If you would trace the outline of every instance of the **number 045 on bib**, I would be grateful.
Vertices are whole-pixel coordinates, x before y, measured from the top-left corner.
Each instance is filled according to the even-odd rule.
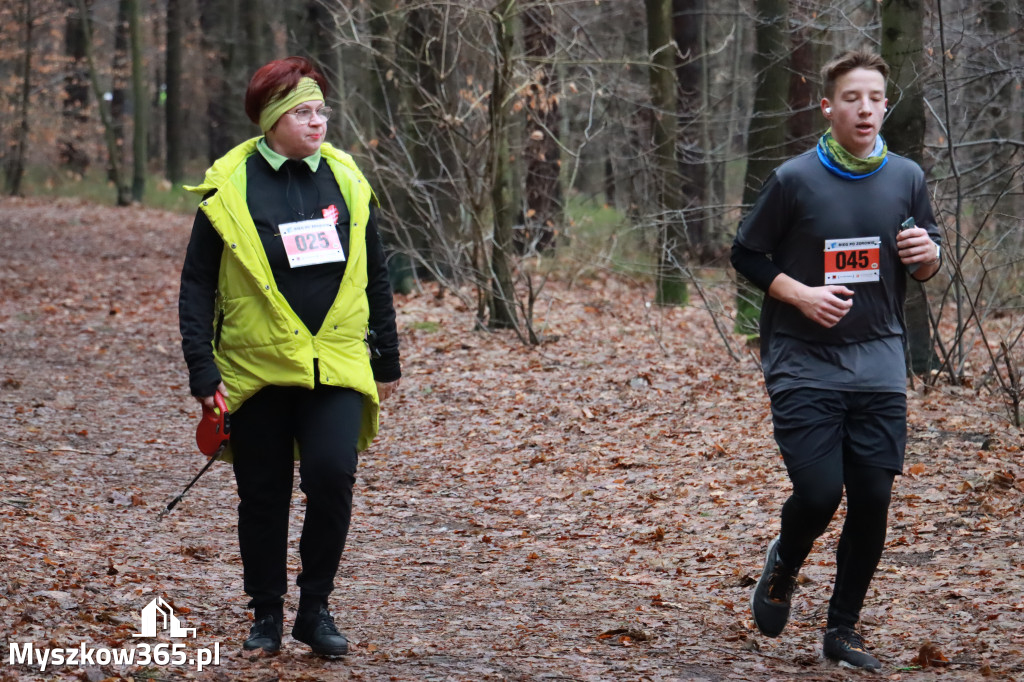
[[[824,246],[824,285],[876,282],[880,281],[880,237],[867,237],[863,238],[826,240]]]

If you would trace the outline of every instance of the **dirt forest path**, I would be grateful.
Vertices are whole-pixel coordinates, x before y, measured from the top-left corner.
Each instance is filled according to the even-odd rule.
[[[288,595],[285,645],[275,657],[244,654],[239,646],[248,628],[234,528],[235,491],[229,465],[217,464],[162,523],[156,514],[205,463],[193,445],[198,408],[189,396],[176,325],[177,280],[191,218],[152,210],[104,208],[76,202],[2,199],[0,208],[0,680],[70,679],[91,680],[827,680],[863,678],[821,660],[820,641],[839,525],[838,518],[805,567],[791,626],[775,641],[756,634],[747,602],[788,486],[771,440],[769,410],[756,364],[731,360],[700,308],[652,310],[639,287],[609,275],[549,286],[544,332],[551,340],[539,349],[524,348],[509,336],[472,331],[472,310],[429,292],[397,299],[405,375],[400,393],[383,409],[381,438],[362,456],[353,526],[331,607],[355,646],[343,661],[320,661],[286,634],[298,597]],[[897,680],[1024,679],[1024,536],[1021,440],[986,394],[947,387],[925,395],[912,391],[907,473],[897,481],[887,548],[863,616],[863,632],[884,664],[883,678]],[[137,648],[141,610],[157,596],[167,600],[185,626],[198,628],[186,650],[220,645],[218,666],[101,664],[40,666],[10,657],[15,648]],[[303,496],[296,492],[292,536],[297,539]]]

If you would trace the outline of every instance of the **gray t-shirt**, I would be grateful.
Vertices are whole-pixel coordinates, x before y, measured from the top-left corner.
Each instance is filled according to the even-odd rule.
[[[754,206],[741,225],[736,239],[742,247],[768,255],[783,272],[808,286],[840,283],[854,290],[853,307],[833,328],[826,328],[805,317],[796,307],[765,296],[761,318],[762,365],[769,394],[792,388],[809,387],[856,391],[905,392],[904,322],[905,270],[897,255],[896,236],[902,223],[911,216],[939,244],[940,235],[929,200],[923,172],[916,163],[890,152],[886,165],[870,177],[854,180],[839,177],[824,167],[813,149],[782,164],[767,180]]]

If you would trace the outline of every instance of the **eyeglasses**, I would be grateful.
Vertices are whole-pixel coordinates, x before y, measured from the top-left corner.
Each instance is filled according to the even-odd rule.
[[[315,110],[305,107],[287,113],[295,117],[300,124],[308,124],[314,114],[326,121],[328,121],[333,113],[333,109],[327,105]]]

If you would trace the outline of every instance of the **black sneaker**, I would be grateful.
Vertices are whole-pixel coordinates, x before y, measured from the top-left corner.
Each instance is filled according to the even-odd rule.
[[[777,549],[780,538],[776,538],[769,545],[763,572],[751,596],[751,609],[756,626],[763,635],[776,638],[784,629],[788,621],[792,597],[795,590],[798,571],[793,571],[784,566],[779,559]]]
[[[326,606],[320,606],[318,610],[300,611],[297,615],[295,624],[292,631],[292,636],[297,640],[310,646],[314,654],[326,657],[334,657],[343,656],[348,653],[348,642],[345,636],[338,631],[333,619]]]
[[[824,637],[823,652],[825,657],[841,666],[876,671],[881,669],[881,662],[866,651],[862,637],[854,629],[844,626],[826,628]]]
[[[243,642],[243,649],[248,650],[262,649],[268,653],[275,653],[280,649],[283,630],[282,619],[270,614],[256,620],[251,627],[249,637]]]

